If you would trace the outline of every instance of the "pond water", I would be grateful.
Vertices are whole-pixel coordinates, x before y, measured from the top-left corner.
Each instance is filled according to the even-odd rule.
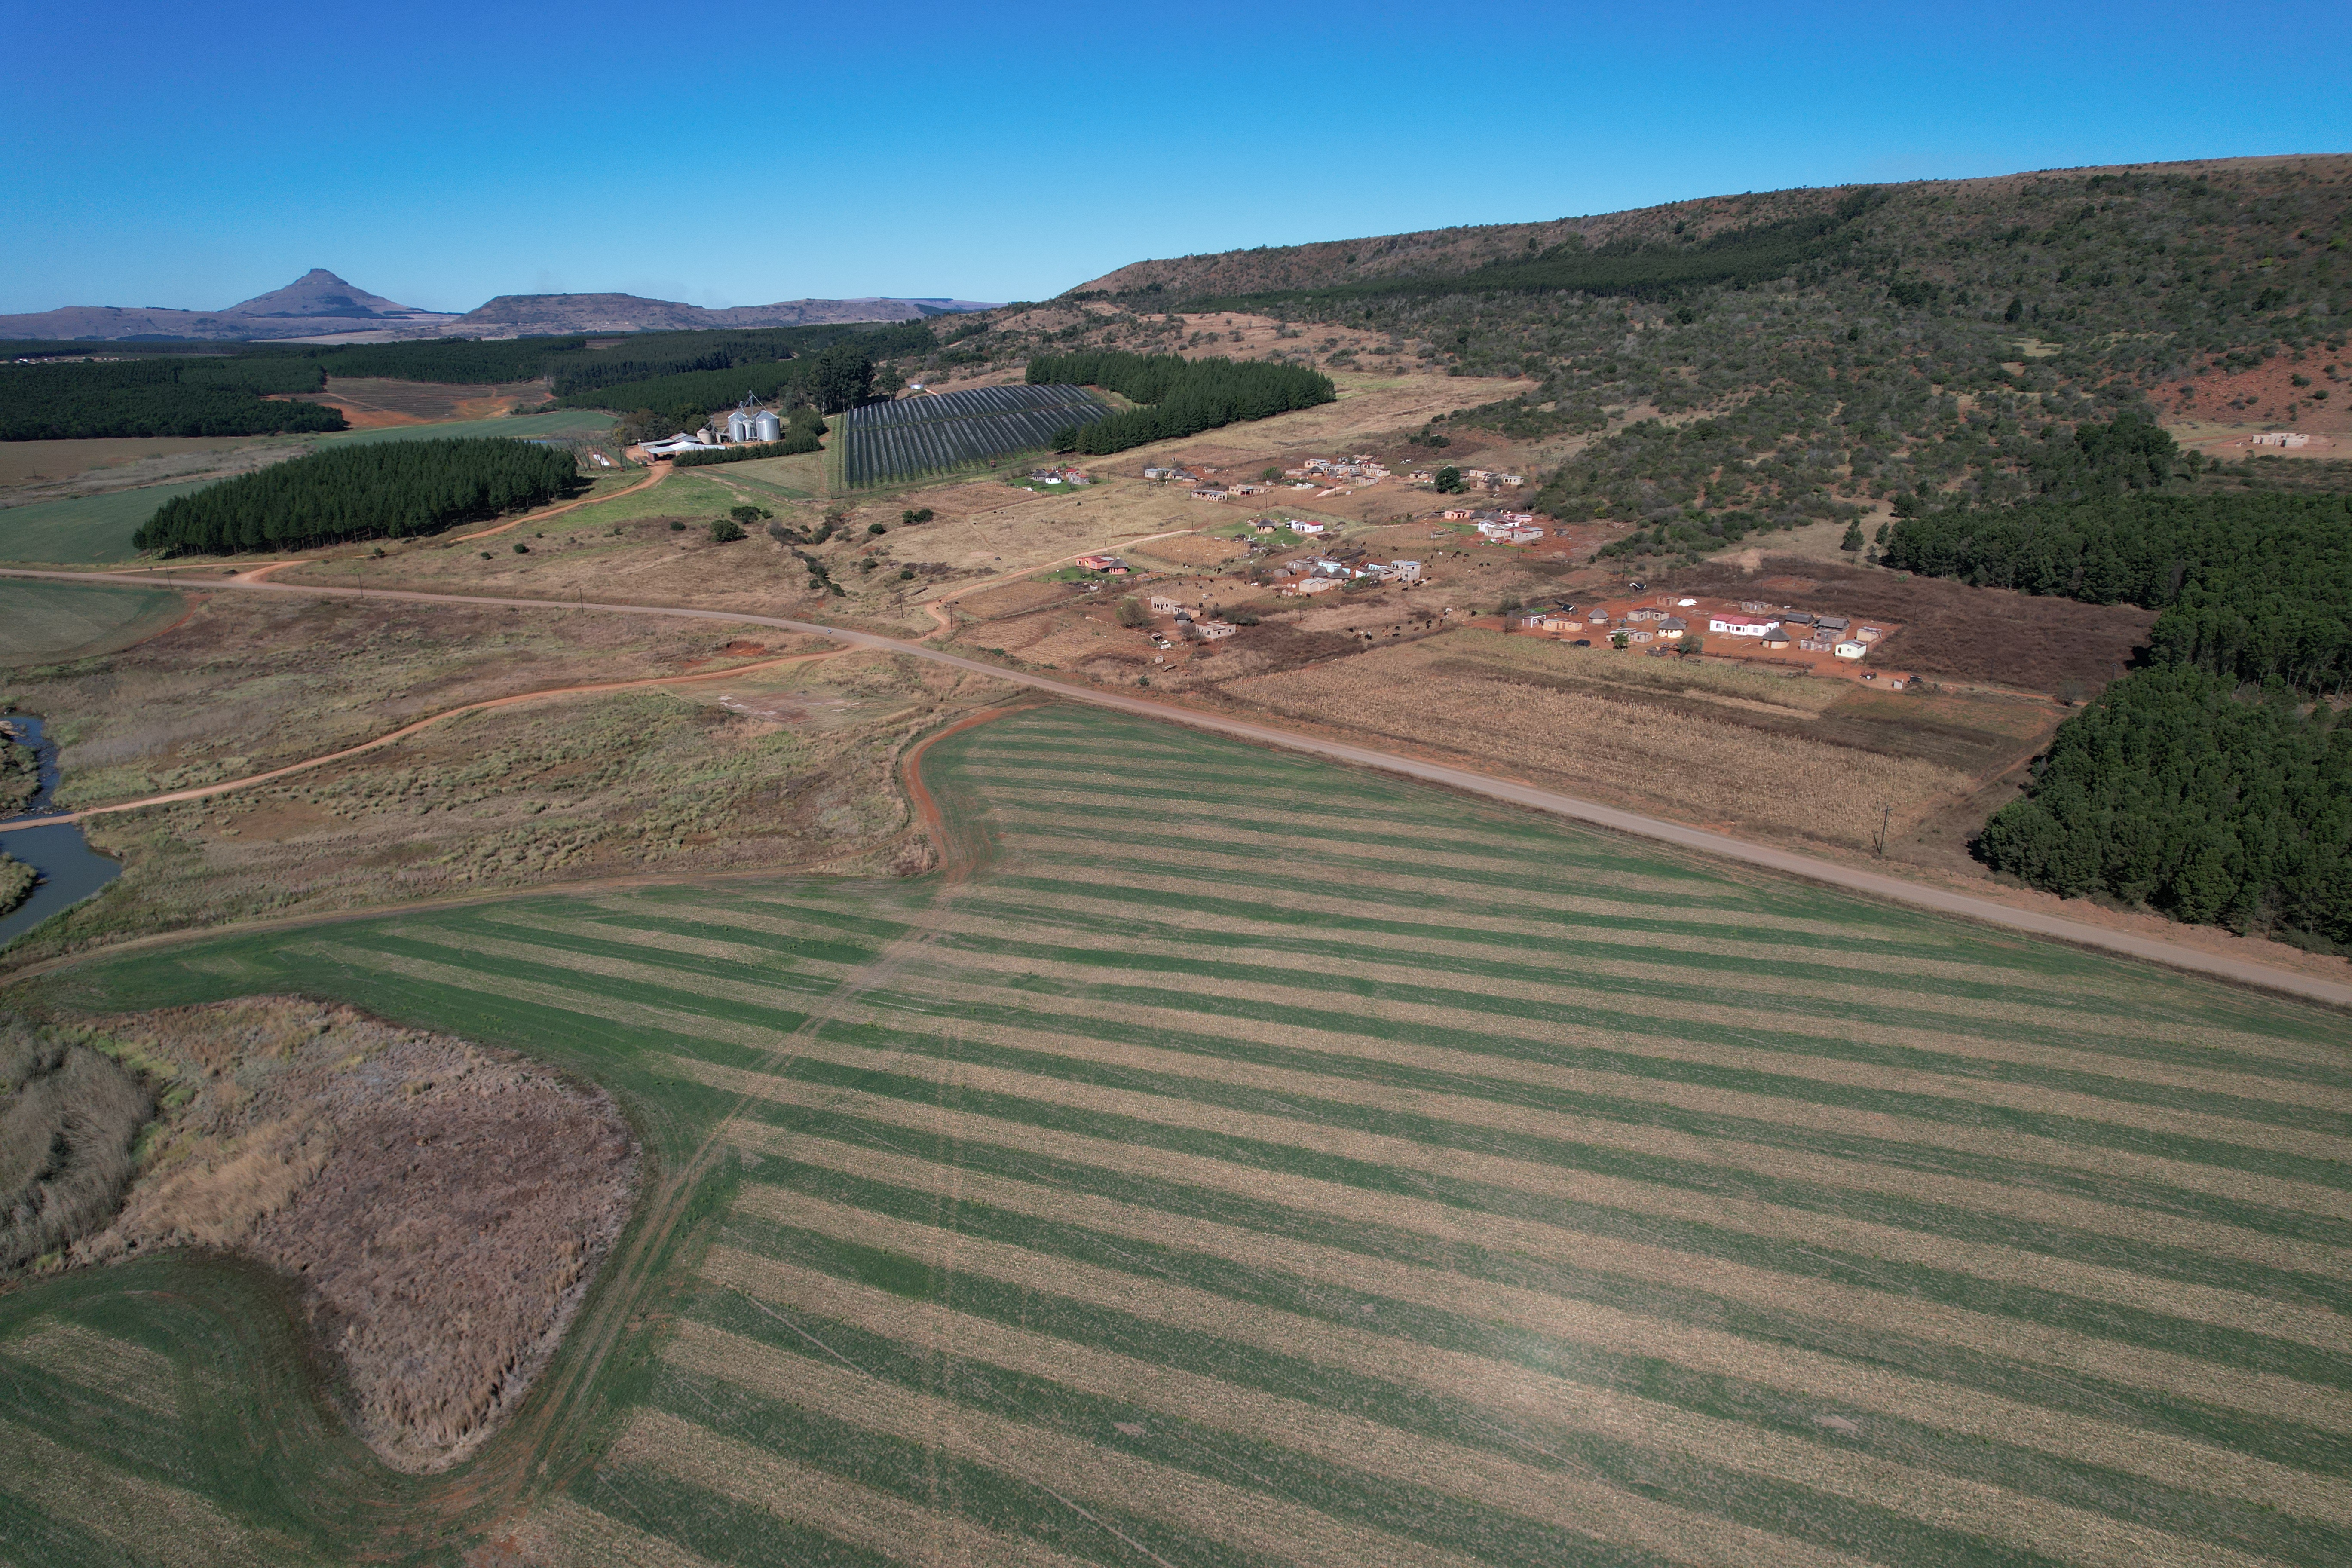
[[[0,820],[0,850],[38,869],[42,879],[24,903],[0,918],[0,947],[65,909],[94,894],[121,872],[121,863],[89,849],[79,823],[11,829],[9,822],[40,817],[50,813],[58,779],[58,747],[47,738],[41,719],[13,713],[5,720],[21,741],[34,747],[38,760],[39,788],[26,812]]]

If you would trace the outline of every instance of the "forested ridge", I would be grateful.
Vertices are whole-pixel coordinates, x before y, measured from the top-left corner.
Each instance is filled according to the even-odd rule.
[[[2097,891],[2193,921],[2224,923],[2352,946],[2352,732],[2336,708],[2352,668],[2352,497],[2269,494],[2178,495],[2130,489],[2083,499],[2047,500],[2000,510],[1960,508],[1897,521],[1887,544],[1885,564],[1986,585],[2158,609],[2145,668],[2126,676],[2059,729],[2025,796],[1996,812],[1983,829],[1979,852],[1995,868],[2067,897]]]
[[[270,401],[262,395],[315,392],[324,384],[318,366],[303,360],[175,357],[105,362],[0,365],[0,440],[151,437],[231,436],[341,430],[349,427],[341,411],[307,403]]]
[[[1098,455],[1331,402],[1338,395],[1329,377],[1307,368],[1265,362],[1235,362],[1222,358],[1190,360],[1175,354],[1145,355],[1116,351],[1034,356],[1025,374],[1029,384],[1097,385],[1144,405],[1092,423],[1071,426],[1055,444],[1058,450]]]
[[[571,452],[523,441],[477,437],[341,446],[224,481],[165,502],[133,536],[136,547],[167,555],[230,553],[283,548],[301,548],[341,540],[425,535],[456,523],[534,506],[571,491],[581,484]]]

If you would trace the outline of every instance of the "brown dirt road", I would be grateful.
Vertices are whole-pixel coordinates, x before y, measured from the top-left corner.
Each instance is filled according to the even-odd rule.
[[[1420,780],[1565,818],[1708,854],[1901,904],[2124,955],[2351,1009],[2352,984],[2283,970],[2264,963],[1916,882],[1593,803],[1514,780],[1230,716],[1080,685],[946,652],[918,642],[818,623],[740,612],[574,601],[573,610],[640,615],[771,627],[826,638],[851,647],[907,654],[1066,699]],[[266,592],[526,608],[553,608],[553,601],[224,580],[187,584],[191,589]],[[110,580],[108,574],[5,568],[0,575],[79,582]]]

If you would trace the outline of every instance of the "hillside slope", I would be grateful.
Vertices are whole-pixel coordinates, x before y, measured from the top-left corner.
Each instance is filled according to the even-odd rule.
[[[1857,514],[1888,500],[2012,500],[2042,486],[2079,424],[2159,414],[2214,445],[2263,425],[2319,434],[2352,451],[2352,362],[2344,357],[2352,287],[2352,155],[2331,154],[2022,174],[1986,179],[1742,194],[1557,222],[1453,229],[1133,263],[1038,308],[970,319],[944,335],[934,365],[986,367],[1084,345],[1211,353],[1248,337],[1259,353],[1340,372],[1417,371],[1536,381],[1528,395],[1453,416],[1521,441],[1569,434],[1592,437],[1545,484],[1538,503],[1559,518],[1641,525],[1640,548],[1694,556],[1759,530]],[[2300,482],[2342,485],[2352,465],[2303,464]]]

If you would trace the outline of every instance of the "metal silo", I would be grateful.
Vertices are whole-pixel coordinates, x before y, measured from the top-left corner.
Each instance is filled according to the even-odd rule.
[[[781,439],[782,428],[781,422],[773,411],[762,410],[753,422],[755,429],[755,439],[760,442],[772,442]]]

